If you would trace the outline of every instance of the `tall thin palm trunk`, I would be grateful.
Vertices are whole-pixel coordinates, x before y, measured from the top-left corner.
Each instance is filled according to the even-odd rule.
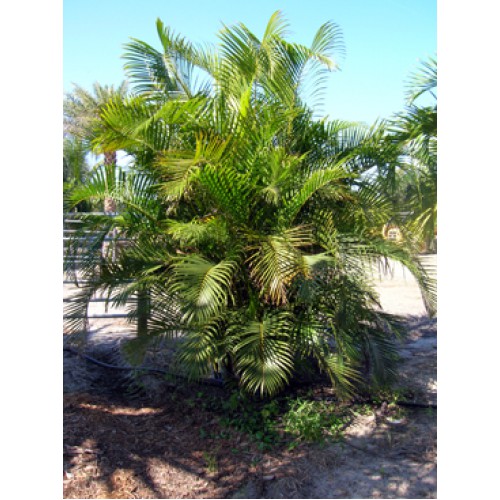
[[[106,170],[116,168],[116,161],[117,157],[116,152],[108,152],[104,153],[104,163]],[[104,213],[116,213],[117,209],[116,202],[112,197],[109,196],[104,199]],[[112,189],[114,186],[108,186],[108,189]],[[114,176],[110,176],[111,179],[114,179]]]

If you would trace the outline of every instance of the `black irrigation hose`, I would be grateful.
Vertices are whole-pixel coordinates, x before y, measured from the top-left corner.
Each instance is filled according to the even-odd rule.
[[[406,400],[403,400],[393,403],[399,406],[428,409],[428,408],[437,409],[437,404],[431,403],[427,403],[415,402]],[[385,401],[377,400],[367,399],[365,400],[358,400],[349,402],[350,406],[363,404],[376,405],[380,405]],[[337,401],[337,398],[323,397],[319,397],[315,400],[330,400]]]
[[[429,403],[423,403],[408,401],[399,401],[395,403],[399,406],[411,407],[420,408],[428,408],[437,409],[437,404]]]
[[[399,406],[428,409],[427,408],[437,409],[437,404],[431,403],[426,403],[416,402],[405,400],[400,400],[393,403]],[[364,404],[379,405],[385,401],[378,400],[366,399],[368,400],[356,401],[351,404]]]
[[[126,371],[147,371],[159,373],[183,380],[188,380],[188,377],[172,373],[162,369],[150,367],[125,367],[109,364],[92,357],[86,354],[82,353],[71,347],[65,346],[63,350],[70,352],[83,358],[99,366],[111,369]],[[408,401],[398,401],[394,404],[401,406],[419,408],[428,408],[437,409],[437,404],[429,403],[423,403]],[[216,379],[203,379],[199,381],[199,383],[217,386],[222,386],[224,381]],[[361,402],[355,402],[352,404],[373,404],[375,405],[380,404],[380,401],[370,400],[365,400]]]
[[[86,354],[82,353],[75,349],[67,346],[64,346],[63,350],[79,356],[99,366],[106,368],[125,371],[146,371],[164,374],[172,377],[184,380],[188,380],[188,377],[183,376],[178,374],[174,374],[165,370],[157,368],[149,367],[126,367],[109,364],[92,357]],[[223,384],[223,380],[211,379],[203,379],[198,383],[202,383],[210,385],[219,386]]]

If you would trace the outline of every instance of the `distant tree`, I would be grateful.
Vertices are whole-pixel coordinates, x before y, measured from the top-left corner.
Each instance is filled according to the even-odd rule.
[[[127,93],[127,83],[123,82],[117,87],[104,85],[95,82],[90,92],[75,83],[72,92],[66,93],[63,106],[64,118],[64,132],[66,137],[71,137],[79,141],[81,145],[85,145],[87,152],[93,151],[93,142],[97,136],[102,126],[101,113],[107,104],[114,99],[124,99]],[[115,171],[117,160],[116,150],[107,150],[104,154],[104,165],[110,174]],[[107,196],[104,199],[104,211],[109,212],[116,212],[116,204],[111,197]],[[114,188],[114,175],[107,175],[110,183],[109,192]]]
[[[63,143],[63,183],[83,183],[88,173],[88,167],[86,161],[87,148],[81,139],[74,137],[65,137]]]
[[[407,106],[404,112],[398,114],[392,122],[392,128],[393,138],[402,146],[403,162],[403,172],[400,177],[400,198],[402,208],[410,215],[407,216],[411,232],[423,242],[426,250],[430,250],[437,230],[437,98],[435,90],[437,86],[437,60],[432,57],[422,63],[417,71],[410,75],[407,85]],[[428,96],[434,104],[423,106],[416,103],[422,96]]]
[[[86,180],[89,174],[89,168],[85,158],[88,150],[83,140],[69,135],[63,139],[63,190],[65,194],[70,193],[75,187],[83,184]],[[79,211],[87,211],[90,207],[90,202],[83,201],[75,208]]]

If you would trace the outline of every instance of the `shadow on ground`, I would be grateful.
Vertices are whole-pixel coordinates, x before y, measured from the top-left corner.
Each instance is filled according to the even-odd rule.
[[[189,400],[179,402],[172,398],[169,403],[160,407],[148,405],[143,402],[119,402],[108,397],[91,394],[74,394],[65,396],[64,413],[64,436],[65,498],[220,498],[232,493],[249,477],[251,460],[241,460],[239,453],[248,453],[251,459],[251,448],[242,446],[235,435],[221,435],[221,430],[209,412],[199,411],[186,405]],[[203,428],[203,438],[199,433]]]
[[[127,396],[123,377],[97,366],[89,367],[85,360],[65,353],[65,378],[72,374],[74,381],[88,369],[87,382],[68,387],[64,400],[64,498],[436,498],[436,411],[432,409],[407,409],[394,419],[382,406],[358,412],[344,432],[344,440],[323,446],[303,444],[292,450],[282,449],[264,453],[244,435],[227,429],[219,424],[219,416],[204,405],[204,391],[213,389],[165,388],[161,401]],[[436,327],[435,320],[414,317],[408,319],[409,339],[402,347],[402,372],[406,384],[414,384],[414,393],[434,399]]]

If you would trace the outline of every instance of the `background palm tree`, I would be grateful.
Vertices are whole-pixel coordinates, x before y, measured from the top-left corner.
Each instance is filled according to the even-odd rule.
[[[70,192],[75,186],[83,184],[89,174],[89,168],[86,160],[87,148],[83,141],[76,137],[68,136],[64,139],[63,146],[63,187],[64,193]],[[84,201],[76,207],[77,211],[88,211],[90,204]]]
[[[402,146],[403,160],[403,171],[401,175],[400,196],[402,203],[402,209],[410,214],[408,220],[412,231],[424,244],[426,250],[431,250],[437,229],[437,97],[435,92],[437,85],[437,60],[429,57],[428,61],[424,61],[416,72],[411,75],[408,81],[407,106],[404,112],[397,115],[392,122],[393,139]],[[435,104],[419,106],[415,102],[425,96]]]
[[[80,139],[68,137],[64,139],[63,146],[63,182],[68,183],[72,182],[79,183],[83,182],[88,171],[88,167],[86,164],[85,158],[87,151],[85,146]]]
[[[395,338],[402,332],[398,318],[382,312],[370,282],[374,264],[391,258],[400,261],[416,276],[431,313],[435,303],[435,289],[409,245],[389,243],[381,237],[381,227],[392,214],[392,205],[364,173],[384,159],[380,130],[346,122],[316,122],[307,104],[303,84],[306,77],[320,79],[335,67],[331,52],[342,46],[338,27],[329,22],[320,27],[309,48],[285,39],[287,24],[279,13],[273,14],[260,40],[242,24],[222,29],[218,51],[197,49],[157,21],[162,52],[134,39],[128,46],[124,59],[136,94],[126,99],[114,99],[101,111],[101,126],[95,140],[101,151],[123,149],[135,157],[136,175],[116,184],[109,194],[124,207],[119,217],[86,216],[84,227],[106,231],[115,226],[131,240],[115,262],[108,262],[72,307],[83,307],[97,287],[107,291],[111,301],[121,303],[132,294],[148,290],[150,315],[147,333],[128,343],[128,352],[136,357],[158,338],[174,340],[178,350],[179,369],[194,379],[216,371],[249,392],[265,395],[275,394],[306,369],[318,369],[327,374],[340,395],[373,383],[386,383],[395,372]],[[83,187],[72,192],[72,204],[103,194],[106,189],[106,170],[99,170]],[[195,69],[205,74],[211,85],[194,88],[190,79]]]
[[[67,138],[80,141],[80,144],[86,146],[88,152],[93,151],[93,142],[101,126],[101,112],[110,100],[124,98],[127,92],[127,83],[123,82],[116,89],[112,86],[102,85],[97,82],[93,84],[92,93],[75,84],[72,92],[66,94],[63,105],[64,117],[64,133]],[[108,151],[104,151],[104,164],[110,174],[114,171],[117,161],[117,156],[116,151]],[[105,197],[104,202],[104,212],[116,212],[116,205],[114,201],[111,197]],[[113,189],[114,176],[108,174],[108,178],[111,183],[109,190]]]

